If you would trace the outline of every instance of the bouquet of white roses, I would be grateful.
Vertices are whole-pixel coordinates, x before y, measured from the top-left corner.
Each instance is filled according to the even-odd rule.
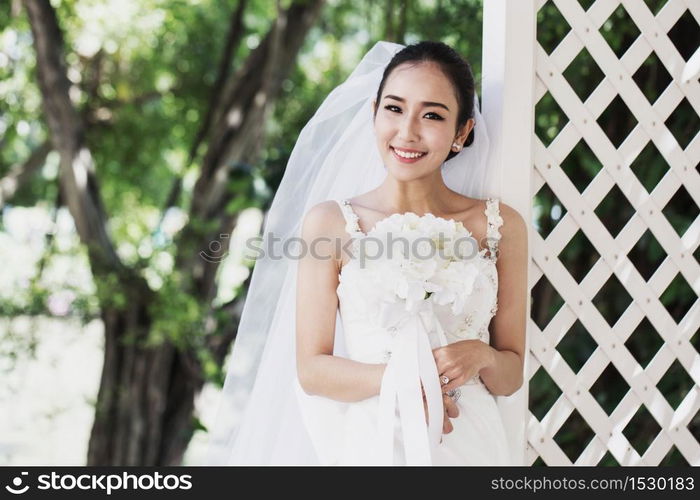
[[[406,310],[411,311],[422,301],[427,300],[439,305],[450,305],[453,314],[460,314],[473,290],[481,262],[478,244],[462,223],[428,214],[421,216],[410,212],[403,214],[395,214],[378,222],[374,229],[360,241],[355,251],[359,252],[360,267],[371,276],[363,283],[372,288],[371,293],[379,293],[380,299],[392,302],[405,301]]]

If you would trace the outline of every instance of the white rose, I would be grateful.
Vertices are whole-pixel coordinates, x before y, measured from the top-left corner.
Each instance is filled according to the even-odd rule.
[[[403,223],[403,219],[401,214],[394,214],[384,219],[383,219],[376,224],[375,228],[379,233],[385,234],[389,232],[398,233],[402,231]]]
[[[421,223],[421,217],[416,214],[412,212],[408,212],[403,214],[404,218],[404,228],[408,230],[414,230],[418,229]]]
[[[423,230],[425,233],[433,235],[433,237],[437,238],[439,234],[443,234],[445,238],[451,238],[455,233],[457,229],[457,224],[452,220],[445,219],[440,217],[436,217],[432,214],[426,214],[419,227],[419,229]]]
[[[414,259],[403,262],[401,266],[407,278],[422,281],[427,281],[432,278],[438,266],[436,259],[412,260]]]
[[[479,245],[475,238],[470,233],[461,234],[450,242],[451,259],[459,261],[468,261],[476,258],[479,250]]]
[[[399,297],[406,300],[406,310],[412,310],[415,304],[423,300],[425,296],[425,292],[424,282],[417,280],[413,280],[404,278],[403,280],[399,280],[396,292]]]
[[[452,304],[452,310],[454,314],[458,314],[462,312],[467,299],[473,290],[475,280],[479,273],[479,267],[472,263],[459,261],[451,263],[448,267],[438,270],[431,281],[442,288],[429,298],[441,305]]]

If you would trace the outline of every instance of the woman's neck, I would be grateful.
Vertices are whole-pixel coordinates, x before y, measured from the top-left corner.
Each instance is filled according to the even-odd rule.
[[[412,212],[422,216],[427,213],[438,214],[452,211],[450,203],[454,194],[445,184],[439,170],[438,177],[425,178],[402,182],[390,176],[374,191],[382,209],[386,213],[399,213]]]

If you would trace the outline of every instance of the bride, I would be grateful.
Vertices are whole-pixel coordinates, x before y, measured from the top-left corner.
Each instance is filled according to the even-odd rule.
[[[298,256],[273,259],[269,254],[257,260],[229,366],[220,409],[210,441],[209,464],[370,464],[503,465],[523,462],[525,407],[521,391],[525,350],[527,231],[523,218],[512,208],[499,201],[487,160],[488,140],[475,97],[474,79],[468,64],[452,49],[441,42],[421,42],[407,47],[379,41],[345,82],[331,93],[299,136],[267,220],[264,242],[296,239],[302,249]]]

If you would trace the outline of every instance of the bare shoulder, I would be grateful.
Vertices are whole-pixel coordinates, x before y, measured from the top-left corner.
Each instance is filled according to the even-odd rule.
[[[337,202],[333,200],[326,200],[311,207],[304,216],[302,228],[302,238],[313,237],[319,237],[323,236],[330,237],[338,236],[344,224],[344,218],[341,210]]]
[[[498,229],[501,234],[501,241],[499,245],[502,253],[511,254],[511,250],[517,254],[526,253],[527,241],[528,237],[526,221],[519,211],[507,204],[499,200],[499,212],[504,224]]]
[[[513,231],[519,232],[526,229],[525,221],[519,211],[504,202],[499,200],[499,212],[503,220],[503,230],[508,230],[508,226],[510,226],[510,230]]]

